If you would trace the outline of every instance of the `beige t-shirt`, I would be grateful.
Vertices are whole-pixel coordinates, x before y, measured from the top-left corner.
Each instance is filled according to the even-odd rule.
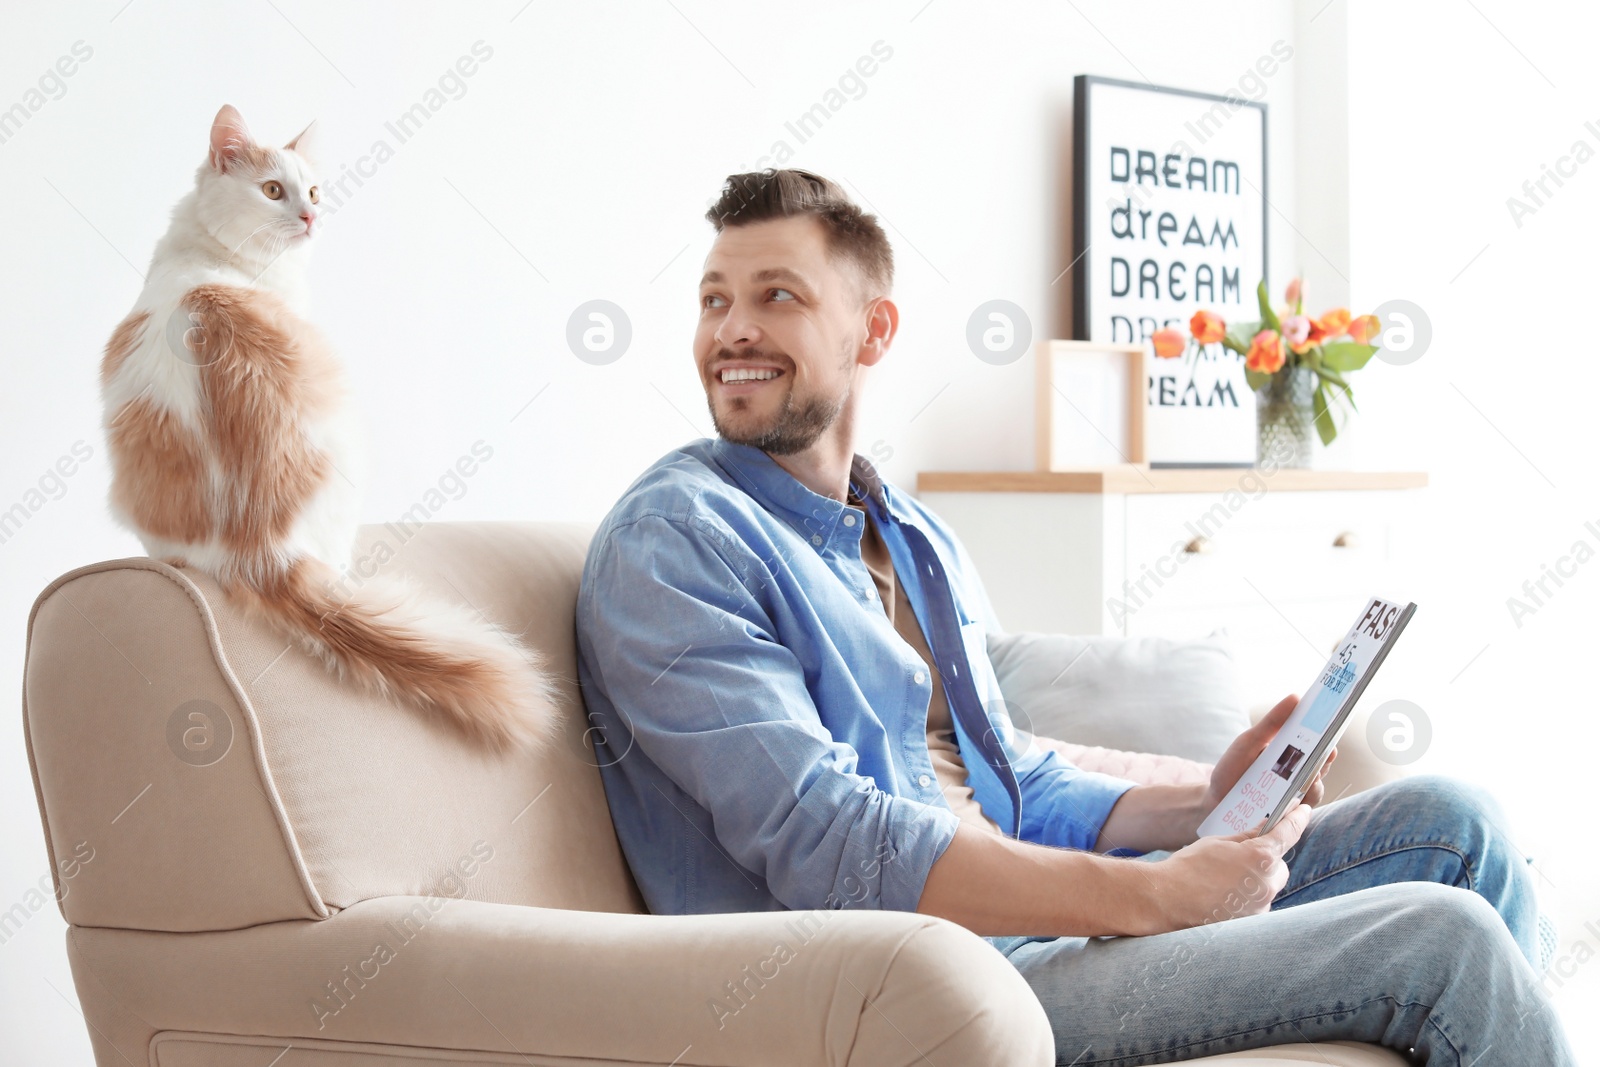
[[[902,586],[898,581],[888,549],[873,521],[867,518],[863,502],[851,488],[846,504],[860,511],[863,517],[861,545],[862,558],[876,586],[889,621],[924,661],[934,682],[927,712],[927,742],[931,761],[946,801],[962,821],[997,833],[1001,832],[998,824],[983,813],[971,787],[967,783],[968,775],[960,752],[953,721],[940,676],[921,628]]]

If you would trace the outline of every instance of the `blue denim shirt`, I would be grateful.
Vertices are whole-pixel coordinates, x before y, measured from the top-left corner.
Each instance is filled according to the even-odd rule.
[[[862,512],[813,492],[757,448],[706,438],[669,453],[640,476],[601,524],[589,548],[577,605],[578,668],[594,746],[619,841],[648,907],[655,914],[855,907],[915,911],[929,870],[952,839],[959,821],[941,792],[926,744],[926,714],[934,682],[920,656],[894,631],[861,556]],[[956,716],[958,742],[979,806],[1011,837],[1059,847],[1091,849],[1112,806],[1132,782],[1075,768],[1012,725],[986,652],[987,636],[1001,631],[973,565],[951,530],[915,500],[879,480],[869,462],[857,455],[851,478],[870,506],[897,520],[879,524],[898,577],[926,633],[929,603],[900,523],[920,529],[947,573],[964,651],[992,734],[989,760]]]

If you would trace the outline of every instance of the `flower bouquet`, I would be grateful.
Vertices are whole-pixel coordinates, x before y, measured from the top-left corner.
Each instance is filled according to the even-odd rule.
[[[1336,308],[1313,320],[1303,312],[1303,282],[1296,278],[1286,289],[1287,306],[1280,314],[1271,307],[1264,279],[1257,287],[1260,320],[1228,325],[1222,317],[1204,309],[1193,314],[1187,339],[1177,328],[1164,328],[1151,336],[1157,357],[1174,359],[1205,345],[1220,344],[1244,357],[1246,382],[1256,392],[1258,409],[1258,457],[1285,455],[1285,445],[1292,446],[1294,458],[1288,465],[1309,466],[1310,429],[1313,424],[1322,443],[1327,446],[1338,436],[1330,394],[1340,397],[1352,412],[1356,411],[1352,389],[1344,375],[1365,366],[1379,346],[1370,343],[1381,327],[1373,314],[1353,318],[1347,309]]]

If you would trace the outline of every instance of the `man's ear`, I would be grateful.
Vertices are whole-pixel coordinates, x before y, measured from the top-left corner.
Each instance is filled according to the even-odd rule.
[[[314,120],[284,147],[289,150],[295,151],[314,167],[318,164],[322,145],[321,126]]]
[[[898,308],[889,297],[880,297],[868,303],[866,310],[864,339],[858,348],[857,363],[871,367],[881,360],[887,353],[898,327]]]
[[[254,147],[255,143],[239,111],[231,105],[224,105],[217,114],[211,126],[210,139],[210,163],[219,172],[225,172],[238,165],[248,150]]]

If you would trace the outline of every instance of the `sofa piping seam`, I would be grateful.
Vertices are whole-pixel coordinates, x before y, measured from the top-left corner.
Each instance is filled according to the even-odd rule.
[[[42,790],[33,751],[26,697],[28,660],[31,656],[34,624],[39,611],[48,598],[72,582],[92,574],[116,570],[142,570],[152,572],[176,585],[198,610],[213,663],[240,707],[256,771],[257,784],[279,829],[290,863],[316,918],[325,919],[330,913],[315,888],[267,764],[262,733],[253,705],[225,657],[213,611],[197,587],[181,572],[165,563],[146,557],[130,557],[87,565],[73,570],[52,581],[36,598],[28,620],[23,678],[23,713],[26,745],[46,839],[53,879],[59,877]]]

